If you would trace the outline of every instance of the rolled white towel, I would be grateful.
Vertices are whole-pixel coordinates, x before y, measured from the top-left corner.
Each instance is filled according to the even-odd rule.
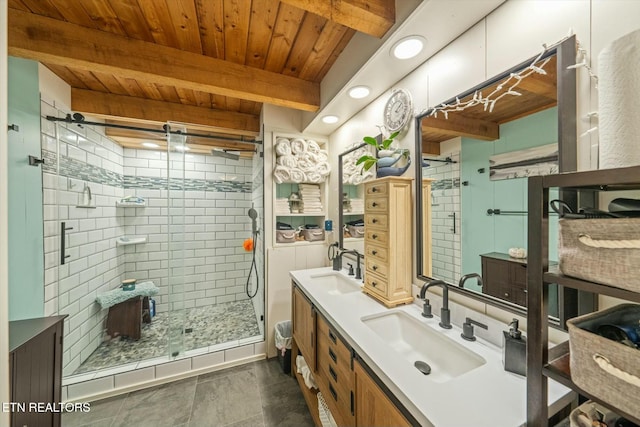
[[[297,168],[303,171],[304,172],[310,172],[315,170],[317,165],[310,157],[310,156],[303,155],[301,156],[297,156]]]
[[[293,168],[289,170],[289,172],[291,181],[297,183],[306,182],[306,177],[305,173],[301,170],[297,168]]]
[[[299,154],[303,153],[307,151],[307,145],[306,141],[300,138],[296,138],[291,141],[291,152],[294,154]]]
[[[323,176],[321,174],[316,171],[311,171],[306,173],[307,179],[308,182],[317,183],[323,182],[324,180]]]
[[[290,142],[288,139],[284,138],[278,138],[276,141],[276,154],[279,156],[284,156],[291,155],[292,153]]]
[[[357,173],[355,174],[353,174],[350,179],[350,184],[355,185],[357,185],[363,182],[363,178],[361,174]]]
[[[280,184],[286,182],[290,182],[292,179],[291,173],[291,169],[281,165],[277,165],[274,170],[273,174],[274,180],[277,184]]]
[[[317,158],[319,162],[324,162],[328,161],[328,154],[326,151],[322,150],[320,152],[316,154]]]
[[[317,154],[322,150],[319,145],[315,140],[307,140],[307,151],[312,153]]]
[[[372,180],[370,179],[375,179],[375,173],[371,170],[367,171],[362,174],[362,182]]]
[[[279,165],[286,166],[284,167],[292,168],[296,167],[297,163],[296,158],[292,155],[285,155],[277,157],[276,163]]]
[[[317,165],[316,170],[320,175],[324,177],[328,176],[331,170],[331,168],[328,162],[322,162]]]

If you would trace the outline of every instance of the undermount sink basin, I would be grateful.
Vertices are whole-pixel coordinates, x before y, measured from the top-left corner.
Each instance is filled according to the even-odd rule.
[[[338,272],[329,272],[310,276],[311,281],[314,283],[318,283],[326,289],[327,289],[329,294],[334,295],[341,295],[359,291],[360,287],[352,279],[348,279]]]
[[[389,347],[416,367],[416,375],[421,375],[429,371],[426,377],[437,383],[443,383],[448,381],[485,364],[486,360],[463,346],[402,311],[394,311],[364,317],[360,319],[374,332],[383,339]]]

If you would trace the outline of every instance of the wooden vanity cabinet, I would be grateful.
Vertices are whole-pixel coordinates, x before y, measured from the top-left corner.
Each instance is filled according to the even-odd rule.
[[[317,373],[316,377],[319,388],[336,422],[340,426],[352,427],[356,425],[355,412],[355,380],[353,372],[353,357],[351,348],[345,344],[322,316],[317,316],[317,352],[316,356],[317,366]]]
[[[483,293],[526,307],[527,303],[527,263],[526,259],[518,259],[512,258],[507,254],[493,252],[481,255],[482,264]]]
[[[314,372],[316,371],[316,365],[315,361],[316,355],[316,312],[312,304],[297,286],[292,286],[292,320],[292,336],[295,341],[297,348],[303,356],[310,369]],[[298,354],[291,354],[295,358]]]
[[[411,293],[412,279],[412,184],[413,179],[402,177],[386,177],[366,182],[365,187],[365,270],[363,291],[389,307],[412,302],[413,298]]]
[[[18,404],[25,405],[25,410],[15,411],[10,414],[10,427],[42,427],[49,426],[56,427],[61,425],[61,413],[57,411],[43,411],[29,410],[29,403],[50,404],[60,404],[62,396],[62,360],[63,338],[63,322],[67,315],[13,321],[9,322],[9,343],[10,401]]]
[[[354,366],[356,397],[355,414],[357,426],[394,427],[407,427],[412,425],[402,414],[385,393],[368,374],[359,361],[355,361]]]

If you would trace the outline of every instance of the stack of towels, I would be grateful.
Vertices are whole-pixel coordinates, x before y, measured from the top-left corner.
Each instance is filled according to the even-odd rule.
[[[275,214],[278,215],[288,215],[291,213],[290,210],[289,200],[286,198],[276,198],[275,209]]]
[[[351,211],[349,212],[356,213],[364,213],[364,199],[351,199],[350,201]]]
[[[281,137],[276,139],[275,149],[276,151],[276,165],[273,173],[276,184],[286,183],[320,183],[325,181],[330,172],[330,166],[328,162],[328,155],[326,150],[322,150],[316,141],[299,138],[289,139]]]
[[[356,166],[357,160],[364,155],[370,155],[375,156],[372,146],[364,146],[343,157],[343,184],[358,185],[365,181],[375,178],[375,169],[373,168],[368,171],[364,171],[361,164]],[[351,144],[347,149],[353,148],[353,147],[362,143]]]
[[[321,197],[320,186],[317,184],[299,184],[299,193],[301,197],[301,212],[306,214],[307,213],[323,213],[323,206],[321,201]]]

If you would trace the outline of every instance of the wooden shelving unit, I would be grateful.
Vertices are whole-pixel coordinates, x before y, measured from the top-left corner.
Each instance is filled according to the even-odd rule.
[[[574,384],[571,378],[569,346],[568,341],[550,350],[548,348],[548,284],[554,284],[640,303],[640,293],[575,278],[563,275],[557,267],[549,268],[548,249],[549,189],[557,187],[563,190],[614,191],[640,188],[640,166],[624,168],[566,173],[546,176],[530,177],[528,187],[529,222],[528,227],[528,315],[527,390],[527,426],[546,426],[548,421],[547,398],[547,380],[550,378],[574,390],[579,394],[599,403],[636,424],[640,424],[640,419],[630,416],[625,410],[592,395]]]

